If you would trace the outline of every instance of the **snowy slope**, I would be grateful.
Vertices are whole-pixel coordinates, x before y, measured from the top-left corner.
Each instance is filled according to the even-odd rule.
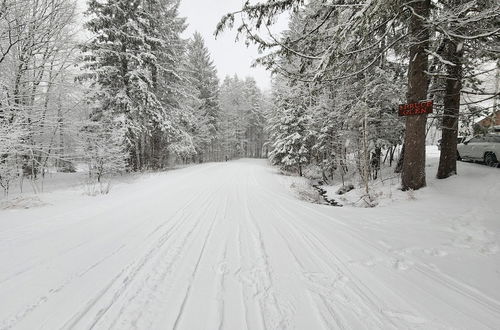
[[[79,190],[58,191],[39,197],[48,204],[36,208],[0,210],[0,329],[400,329],[500,329],[500,205],[497,201],[500,188],[500,170],[473,164],[460,164],[461,175],[445,181],[432,182],[432,186],[416,193],[416,200],[400,200],[386,206],[373,209],[341,208],[310,204],[297,200],[283,177],[263,161],[244,160],[218,164],[207,164],[147,177],[137,181],[116,186],[110,195],[95,197],[82,196]]]

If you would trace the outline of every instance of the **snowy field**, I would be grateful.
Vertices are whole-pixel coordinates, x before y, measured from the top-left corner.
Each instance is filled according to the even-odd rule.
[[[438,153],[430,151],[428,163],[428,187],[415,193],[391,192],[377,208],[332,207],[299,201],[289,187],[292,179],[280,175],[263,160],[243,160],[217,164],[205,164],[158,174],[151,174],[114,185],[110,194],[94,197],[83,195],[81,187],[75,186],[40,194],[30,208],[0,208],[0,329],[366,329],[500,329],[500,170],[473,163],[459,163],[459,175],[447,180],[434,180]]]

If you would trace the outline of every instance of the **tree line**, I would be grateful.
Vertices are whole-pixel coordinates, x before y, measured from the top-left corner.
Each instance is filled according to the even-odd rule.
[[[263,157],[266,98],[252,78],[227,77],[221,85],[214,64],[200,34],[196,32],[189,40],[181,37],[187,26],[186,19],[179,16],[179,0],[88,0],[83,33],[76,2],[72,0],[2,0],[0,8],[0,185],[6,193],[13,183],[26,179],[35,182],[51,170],[75,172],[77,164],[85,164],[91,181],[100,182],[104,176],[129,171],[159,170],[176,163],[218,161],[238,157]]]
[[[310,166],[318,167],[324,181],[359,177],[368,191],[369,182],[379,178],[382,164],[387,163],[400,173],[403,190],[425,187],[425,138],[435,128],[442,130],[442,149],[437,178],[446,178],[456,173],[456,143],[459,124],[498,110],[498,91],[488,93],[481,79],[485,67],[498,71],[500,5],[494,0],[469,1],[461,0],[365,0],[287,0],[246,3],[240,11],[225,15],[216,28],[218,33],[233,27],[247,42],[257,45],[263,56],[256,61],[273,73],[272,93],[262,93],[252,78],[227,77],[221,82],[200,33],[188,39],[181,37],[188,23],[179,14],[179,0],[88,0],[83,34],[77,4],[74,0],[1,0],[0,6],[0,185],[6,193],[13,182],[43,178],[47,170],[74,171],[77,164],[85,163],[91,180],[99,182],[103,176],[126,171],[160,170],[174,163],[217,161],[239,157],[269,157],[273,163],[300,174]],[[397,117],[397,105],[434,99],[435,114],[402,118]],[[284,13],[289,15],[289,29],[278,35],[272,32],[272,24]],[[481,106],[489,99],[494,101],[491,109]]]
[[[325,181],[339,176],[343,179],[347,173],[355,173],[364,184],[368,194],[368,183],[378,177],[381,163],[386,161],[401,173],[402,190],[415,190],[426,186],[425,167],[426,134],[435,127],[442,131],[441,153],[437,176],[441,179],[456,174],[456,149],[459,120],[465,123],[472,117],[496,112],[499,108],[479,106],[483,100],[499,99],[498,91],[486,91],[482,78],[484,64],[493,63],[494,69],[500,70],[499,50],[500,42],[500,4],[493,0],[476,1],[454,0],[368,0],[364,1],[336,0],[278,0],[253,4],[247,1],[241,10],[225,15],[217,25],[217,34],[227,29],[235,29],[246,42],[255,44],[263,54],[256,62],[274,72],[273,106],[271,111],[269,134],[270,158],[273,163],[301,174],[305,166],[318,165]],[[398,104],[419,102],[434,99],[434,114],[398,118]],[[272,33],[272,26],[284,14],[290,17],[288,29],[280,34]],[[399,159],[393,160],[397,145],[403,146]],[[480,100],[468,101],[463,95],[476,95]]]

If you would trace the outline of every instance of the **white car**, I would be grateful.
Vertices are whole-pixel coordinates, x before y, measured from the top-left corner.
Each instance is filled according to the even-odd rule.
[[[457,145],[457,155],[458,159],[464,160],[479,161],[483,162],[489,166],[496,166],[500,157],[500,135],[487,135],[483,136],[478,136],[471,139],[462,143]]]

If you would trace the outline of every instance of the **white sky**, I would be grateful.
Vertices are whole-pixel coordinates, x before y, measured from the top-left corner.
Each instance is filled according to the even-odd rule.
[[[219,77],[222,81],[226,75],[232,75],[236,74],[242,78],[249,76],[254,77],[258,85],[262,89],[266,89],[270,88],[270,74],[261,67],[251,68],[251,64],[255,58],[259,57],[256,47],[251,46],[247,48],[242,40],[235,43],[236,32],[232,30],[227,30],[215,40],[214,33],[217,24],[222,16],[227,13],[241,9],[244,0],[181,0],[180,11],[180,15],[187,18],[188,27],[186,31],[185,37],[188,37],[197,31],[203,35],[206,45],[210,52],[218,71]],[[286,19],[279,21],[274,30],[283,30],[286,26]]]

